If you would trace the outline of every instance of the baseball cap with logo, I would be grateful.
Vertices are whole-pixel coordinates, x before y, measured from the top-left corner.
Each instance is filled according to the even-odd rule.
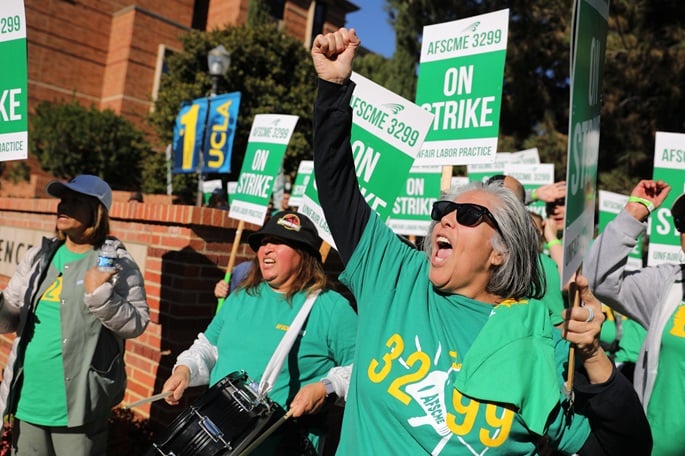
[[[671,213],[674,221],[674,225],[677,230],[681,233],[685,233],[685,192],[676,199],[671,209]]]
[[[259,248],[264,237],[274,237],[284,241],[284,243],[293,246],[302,248],[308,251],[317,258],[321,258],[319,251],[322,241],[318,234],[315,226],[311,220],[304,215],[293,211],[281,211],[272,216],[266,224],[258,231],[252,234],[248,238],[248,242],[251,248],[256,252]]]
[[[61,198],[67,189],[77,193],[90,196],[96,198],[109,212],[112,202],[112,191],[109,185],[97,176],[84,174],[75,177],[67,183],[59,181],[51,181],[46,187],[47,193],[54,197]]]

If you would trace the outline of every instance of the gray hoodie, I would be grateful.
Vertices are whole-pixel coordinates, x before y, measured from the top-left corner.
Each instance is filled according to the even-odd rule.
[[[636,364],[634,376],[634,386],[646,411],[659,365],[659,356],[662,334],[666,324],[676,308],[683,300],[683,276],[685,272],[685,266],[680,264],[665,264],[633,270],[626,268],[628,254],[635,247],[638,237],[646,230],[646,223],[638,221],[623,209],[614,220],[610,222],[593,244],[584,262],[583,273],[588,279],[590,287],[596,297],[614,309],[638,322],[648,330]]]

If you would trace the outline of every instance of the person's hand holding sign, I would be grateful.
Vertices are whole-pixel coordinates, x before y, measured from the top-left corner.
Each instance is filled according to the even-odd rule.
[[[563,311],[566,322],[564,337],[576,347],[578,355],[583,363],[591,383],[604,383],[610,378],[613,371],[613,364],[601,347],[599,341],[599,336],[602,324],[605,319],[600,303],[594,296],[588,286],[587,278],[583,276],[577,276],[575,282],[572,283],[572,292],[577,290],[582,304]]]

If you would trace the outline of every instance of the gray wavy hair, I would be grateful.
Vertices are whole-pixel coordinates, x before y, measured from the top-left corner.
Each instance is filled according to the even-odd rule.
[[[525,207],[512,191],[503,187],[499,182],[487,184],[473,182],[441,196],[442,200],[455,201],[461,194],[471,191],[480,191],[493,195],[501,203],[490,210],[499,225],[501,235],[496,229],[490,241],[493,249],[503,254],[505,259],[503,263],[495,268],[486,287],[487,291],[501,297],[517,299],[528,298],[540,299],[544,294],[546,287],[546,282],[538,254],[538,234],[532,220]],[[432,234],[438,222],[433,221],[428,230],[427,241],[423,245],[425,253],[430,257],[432,252]]]

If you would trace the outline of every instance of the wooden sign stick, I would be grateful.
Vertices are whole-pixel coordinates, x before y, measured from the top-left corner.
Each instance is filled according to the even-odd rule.
[[[235,257],[236,257],[245,223],[243,220],[240,220],[237,227],[231,251],[227,268],[224,279],[228,284],[231,279],[232,272],[235,262]],[[217,307],[216,311],[218,312],[224,301],[224,298],[218,298]]]

